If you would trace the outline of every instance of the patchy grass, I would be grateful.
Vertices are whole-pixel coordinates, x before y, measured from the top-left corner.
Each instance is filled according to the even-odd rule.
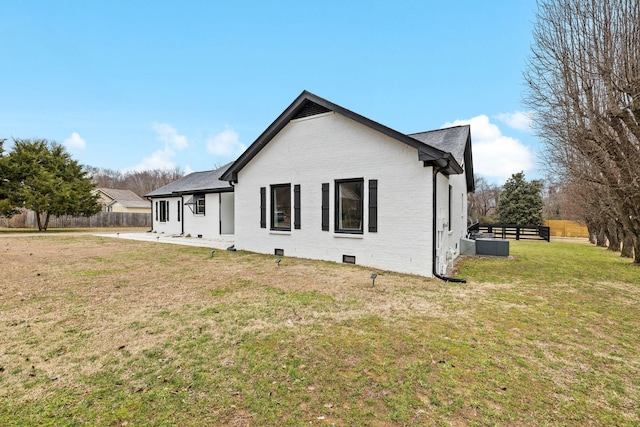
[[[299,425],[303,424],[370,425],[638,425],[640,421],[640,312],[640,269],[614,254],[592,246],[572,243],[511,242],[512,259],[465,258],[458,274],[470,280],[468,284],[453,284],[381,271],[373,288],[368,268],[289,258],[277,267],[272,256],[218,250],[212,259],[209,249],[83,236],[28,237],[0,239],[0,425]]]

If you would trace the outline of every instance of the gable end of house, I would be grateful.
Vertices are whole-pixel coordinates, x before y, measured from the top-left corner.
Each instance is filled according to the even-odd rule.
[[[444,169],[447,174],[462,174],[463,169],[452,154],[424,143],[417,139],[399,132],[338,105],[307,91],[303,91],[285,110],[225,172],[219,179],[231,182],[238,182],[238,172],[262,149],[292,120],[330,112],[335,112],[414,148],[418,151],[418,159],[423,162],[425,166],[437,166]]]

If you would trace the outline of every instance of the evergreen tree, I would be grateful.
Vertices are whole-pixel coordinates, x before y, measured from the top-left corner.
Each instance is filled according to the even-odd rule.
[[[505,183],[500,196],[498,208],[498,221],[502,224],[533,225],[542,225],[542,215],[543,201],[541,192],[543,187],[542,181],[534,180],[530,182],[526,181],[524,173],[520,172],[511,176]]]
[[[4,154],[4,143],[7,139],[0,139],[0,216],[10,216],[16,213],[14,208],[9,200],[10,188],[10,181],[8,176],[7,163],[7,158]]]
[[[0,159],[3,185],[0,195],[4,200],[5,215],[11,216],[11,212],[7,212],[8,208],[24,208],[33,210],[36,214],[39,231],[47,230],[50,215],[76,215],[89,216],[99,212],[101,208],[97,202],[98,196],[92,193],[94,185],[87,173],[78,162],[72,159],[63,146],[43,139],[31,140],[14,139],[14,146],[11,152]]]

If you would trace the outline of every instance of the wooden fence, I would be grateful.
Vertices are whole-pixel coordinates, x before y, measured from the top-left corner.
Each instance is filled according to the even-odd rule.
[[[567,237],[588,238],[589,234],[586,226],[578,223],[574,221],[564,220],[546,220],[544,225],[550,226],[551,236],[562,237]]]
[[[468,232],[485,233],[493,234],[496,238],[522,240],[523,239],[530,239],[550,241],[550,229],[546,226],[520,225],[506,224],[482,224],[476,223],[468,228]]]
[[[152,218],[150,213],[109,212],[101,212],[97,214],[89,217],[62,216],[58,217],[52,215],[49,220],[48,228],[97,228],[120,227],[151,227]],[[0,218],[0,227],[13,228],[37,228],[37,220],[34,211],[25,211],[9,219],[4,218]]]

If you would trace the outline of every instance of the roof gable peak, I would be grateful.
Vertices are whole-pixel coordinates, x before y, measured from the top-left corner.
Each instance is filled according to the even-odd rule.
[[[307,117],[332,111],[408,145],[418,150],[420,160],[426,163],[434,162],[446,164],[452,173],[461,173],[462,169],[455,159],[451,159],[450,154],[432,146],[427,145],[417,139],[397,131],[331,102],[312,93],[304,90],[253,143],[250,147],[245,150],[232,166],[219,179],[236,183],[238,172],[292,120],[298,118]]]

